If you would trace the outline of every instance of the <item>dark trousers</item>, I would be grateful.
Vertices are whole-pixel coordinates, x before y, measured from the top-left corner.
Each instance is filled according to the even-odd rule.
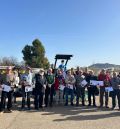
[[[66,87],[65,90],[66,103],[67,105],[68,103],[68,95],[72,96],[71,97],[71,101],[70,99],[71,103],[73,103],[74,95],[74,90],[71,89]]]
[[[12,99],[13,91],[8,92],[2,91],[1,102],[1,110],[4,110],[5,109],[6,101],[7,97],[8,99],[7,108],[9,111],[12,107]]]
[[[13,96],[13,102],[16,103],[17,93],[18,87],[15,86]]]
[[[85,88],[83,87],[76,87],[76,103],[78,106],[79,102],[79,98],[83,99],[82,100],[82,105],[86,104],[85,103]]]
[[[105,91],[105,87],[100,87],[100,106],[102,107],[104,103],[104,100],[103,99],[105,94],[105,106],[108,106],[108,102],[109,96],[108,92]]]
[[[30,108],[30,100],[31,92],[27,92],[27,94],[23,89],[22,94],[22,108],[25,108],[26,99],[27,97],[27,107]]]
[[[45,105],[47,108],[49,102],[50,106],[52,106],[53,101],[54,89],[54,85],[53,85],[50,87],[47,86],[45,92]],[[50,96],[50,101],[49,99]]]
[[[38,92],[38,91],[33,94],[35,94],[35,98],[34,102],[36,110],[38,108],[41,108],[43,105],[43,99],[44,93],[42,91]]]
[[[120,90],[118,89],[114,89],[112,96],[112,105],[114,109],[116,105],[116,95],[118,100],[118,105],[120,109]]]
[[[95,98],[95,87],[94,86],[92,87],[88,87],[88,101],[90,106],[91,104],[91,97],[93,97],[93,105],[95,106],[96,105]]]
[[[2,111],[1,102],[0,103],[0,113]]]

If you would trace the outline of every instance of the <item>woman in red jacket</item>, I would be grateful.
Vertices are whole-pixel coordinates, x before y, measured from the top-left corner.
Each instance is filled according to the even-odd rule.
[[[64,89],[60,88],[62,85],[62,87],[65,86],[65,80],[61,70],[59,69],[57,72],[57,74],[55,78],[55,90],[56,94],[55,99],[56,97],[56,103],[59,104],[57,103],[62,103],[65,101],[63,99]]]
[[[108,87],[110,84],[110,77],[107,73],[106,75],[106,70],[105,72],[104,68],[98,76],[98,80],[101,81],[105,82],[104,83],[104,86],[100,86],[100,107],[104,107],[103,106],[104,103],[103,98],[105,94],[105,107],[108,108],[109,108],[108,105],[109,95],[107,91],[106,92],[105,87]]]

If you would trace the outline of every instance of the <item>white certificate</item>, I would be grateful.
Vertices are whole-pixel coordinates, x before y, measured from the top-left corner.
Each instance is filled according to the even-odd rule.
[[[95,86],[99,83],[95,80],[90,80],[90,85]]]
[[[63,91],[65,87],[64,85],[59,85],[59,89]]]
[[[102,81],[90,80],[90,85],[97,86],[104,86],[104,82]]]
[[[73,90],[73,85],[69,84],[68,83],[68,88],[69,88]]]
[[[96,85],[100,86],[104,86],[104,82],[102,81],[98,81],[98,84]]]
[[[105,87],[105,91],[108,92],[113,91],[113,88],[111,87]]]
[[[87,85],[87,82],[88,81],[84,80],[79,84],[83,87]]]
[[[3,91],[8,92],[10,92],[12,90],[10,86],[6,85],[2,85],[3,89]]]
[[[25,88],[25,92],[29,92],[33,91],[32,87],[26,86]]]

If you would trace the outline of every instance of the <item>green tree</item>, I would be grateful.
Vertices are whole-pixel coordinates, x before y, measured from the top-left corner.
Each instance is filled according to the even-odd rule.
[[[32,43],[32,45],[27,45],[23,48],[22,52],[23,54],[23,58],[27,66],[28,65],[30,66],[33,67],[48,68],[49,66],[49,62],[47,58],[45,56],[45,49],[42,43],[37,39],[35,39]]]

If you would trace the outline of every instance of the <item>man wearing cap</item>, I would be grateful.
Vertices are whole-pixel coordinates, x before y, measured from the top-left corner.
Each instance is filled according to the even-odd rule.
[[[44,69],[40,69],[39,73],[35,74],[35,88],[34,92],[35,96],[35,100],[34,105],[35,103],[35,109],[38,110],[40,109],[38,108],[43,108],[43,101],[46,87],[47,83],[46,78],[44,74]]]

